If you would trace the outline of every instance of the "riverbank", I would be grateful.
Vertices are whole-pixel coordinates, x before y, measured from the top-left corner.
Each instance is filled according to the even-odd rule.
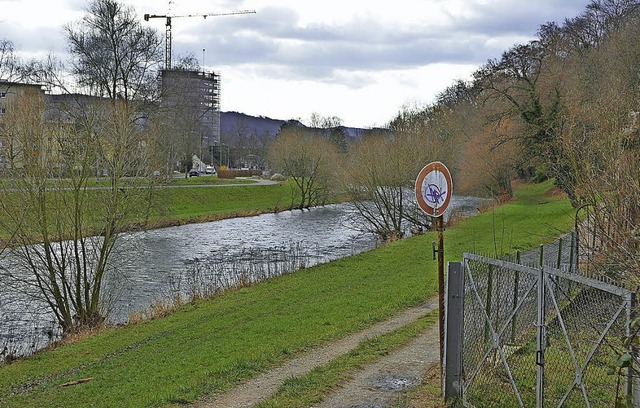
[[[220,294],[216,298],[183,306],[170,316],[118,329],[109,330],[73,344],[43,352],[0,368],[0,406],[155,406],[190,403],[206,395],[218,394],[307,350],[322,346],[421,303],[433,296],[437,287],[435,265],[429,248],[435,234],[426,234],[386,245],[376,250],[307,269],[249,287]],[[516,201],[460,222],[445,232],[447,260],[459,260],[463,251],[494,253],[528,248],[550,241],[573,224],[573,212],[567,200],[549,194],[552,184],[521,187]]]
[[[189,184],[181,184],[158,189],[155,204],[148,218],[138,220],[130,229],[155,228],[213,221],[230,218],[259,215],[263,213],[283,211],[290,208],[292,190],[290,185],[286,182],[270,184],[257,184],[245,179],[242,184],[229,185],[221,184],[196,184],[200,180],[186,180]]]
[[[222,180],[212,177],[201,177],[189,179],[176,179],[171,184],[156,189],[156,198],[149,214],[141,215],[139,219],[133,221],[125,230],[132,231],[207,222],[239,217],[245,217],[288,210],[292,201],[291,196],[296,193],[288,182],[263,184],[250,180]],[[4,248],[4,243],[10,236],[10,231],[0,231],[0,250]],[[105,188],[99,185],[88,190]],[[32,242],[39,242],[35,236]]]

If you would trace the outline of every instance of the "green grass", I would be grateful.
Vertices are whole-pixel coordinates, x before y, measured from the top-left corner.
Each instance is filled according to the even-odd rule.
[[[206,175],[208,176],[191,177],[187,178],[183,177],[177,177],[170,180],[169,185],[173,186],[192,185],[214,185],[237,184],[251,184],[256,182],[250,179],[225,179],[214,176]]]
[[[571,206],[568,200],[549,193],[553,188],[553,181],[549,181],[539,184],[523,186],[515,192],[516,201],[496,208],[484,214],[465,220],[460,228],[450,228],[445,233],[445,260],[450,261],[460,259],[460,254],[464,252],[473,252],[499,256],[521,250],[531,249],[541,244],[546,244],[552,242],[561,234],[568,231],[573,227],[575,210]]]
[[[167,188],[158,190],[159,206],[150,221],[159,221],[170,222],[174,220],[194,219],[222,214],[233,215],[245,212],[270,212],[289,208],[291,201],[291,186],[287,183],[278,183],[280,184],[254,186],[250,185],[244,186],[229,186],[190,188]]]
[[[431,246],[436,234],[432,233],[382,246],[377,250],[307,269],[253,286],[222,294],[214,299],[185,306],[168,317],[101,333],[78,343],[41,353],[0,368],[0,406],[13,407],[158,406],[191,402],[204,395],[219,393],[300,352],[354,332],[432,297],[437,289],[436,262],[432,260]],[[493,251],[494,236],[500,239],[500,249],[531,247],[550,240],[561,231],[566,231],[572,224],[572,210],[567,201],[544,195],[551,185],[522,187],[518,201],[457,224],[445,232],[445,250],[447,260],[460,260],[463,251]],[[240,204],[242,197],[258,197],[260,187],[247,187],[245,192],[228,192]],[[199,211],[230,208],[220,200],[202,207]],[[92,377],[87,383],[61,388],[64,382]],[[289,186],[279,185],[280,190],[289,195]],[[201,197],[194,192],[186,201]]]
[[[256,182],[249,179],[224,179],[208,175],[206,176],[192,177],[187,178],[183,176],[170,178],[166,185],[171,186],[181,186],[188,185],[192,186],[199,185],[214,185],[237,184],[250,184]],[[87,180],[87,187],[102,187],[106,188],[111,186],[111,180],[106,177],[92,177]],[[47,187],[72,187],[71,179],[59,178],[61,179],[52,179],[47,182]],[[0,178],[0,189],[8,189],[15,188],[15,183],[10,179]],[[157,179],[134,179],[140,181],[142,184],[157,183]],[[119,180],[125,186],[130,183],[133,179],[125,177]]]
[[[286,182],[270,185],[252,185],[254,181],[244,180],[221,180],[216,177],[194,177],[188,180],[176,179],[177,185],[193,185],[188,188],[156,188],[155,206],[146,220],[146,211],[141,211],[138,219],[133,220],[133,224],[157,226],[164,226],[194,222],[206,221],[237,216],[254,215],[265,212],[281,211],[290,207],[292,190],[290,184]],[[90,199],[98,199],[103,192],[91,190],[88,192]],[[214,187],[197,184],[200,180],[209,180],[214,184],[222,183]],[[10,232],[0,228],[0,239],[6,239],[10,236]],[[226,186],[223,184],[236,184],[243,181],[247,186]],[[102,225],[95,225],[94,230],[101,230]],[[10,191],[2,193],[7,195],[16,194]],[[34,237],[34,242],[39,239]]]
[[[557,338],[545,352],[545,405],[557,406],[573,384],[576,369],[571,355],[563,343],[564,339]],[[486,368],[478,377],[482,379],[480,384],[472,386],[468,391],[467,400],[476,406],[487,406],[501,408],[508,408],[518,405],[515,393],[512,388],[503,365],[499,364],[489,373]],[[583,379],[591,406],[615,406],[616,394],[616,378],[607,374],[607,368],[612,356],[600,350],[590,362]],[[516,381],[518,389],[525,406],[536,406],[536,370],[531,368],[536,366],[536,346],[535,333],[531,340],[509,358],[509,367]],[[579,386],[572,390],[562,407],[585,407],[585,401]],[[578,356],[580,366],[586,362],[586,353]],[[585,339],[585,344],[593,345],[593,339]]]

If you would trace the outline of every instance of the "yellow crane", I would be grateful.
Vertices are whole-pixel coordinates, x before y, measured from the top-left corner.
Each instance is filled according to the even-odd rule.
[[[211,16],[224,16],[228,15],[251,14],[257,13],[255,10],[241,10],[237,11],[225,12],[218,13],[200,14],[178,15],[166,15],[144,14],[144,20],[148,21],[153,18],[166,18],[166,28],[165,51],[165,69],[171,69],[171,60],[172,36],[171,32],[172,26],[172,18],[195,17],[202,17],[205,19]]]

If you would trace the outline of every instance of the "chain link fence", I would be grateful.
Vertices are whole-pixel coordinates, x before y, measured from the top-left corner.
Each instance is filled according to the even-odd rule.
[[[615,406],[616,398],[631,393],[632,379],[607,374],[608,366],[624,349],[621,338],[626,335],[633,304],[633,294],[628,290],[576,273],[575,260],[576,241],[573,235],[568,235],[550,245],[505,259],[495,259],[466,253],[459,272],[460,289],[450,279],[448,289],[446,348],[445,395],[459,397],[465,406],[485,407],[544,406]],[[459,294],[461,315],[459,324],[450,314],[457,289]],[[455,380],[455,393],[448,392],[446,386]],[[460,356],[458,365],[454,362],[456,352]]]

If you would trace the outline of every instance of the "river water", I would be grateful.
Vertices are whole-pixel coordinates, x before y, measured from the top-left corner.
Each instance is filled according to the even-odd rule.
[[[236,218],[206,223],[192,224],[133,233],[122,237],[113,257],[116,274],[107,284],[112,323],[126,323],[131,312],[148,308],[152,303],[169,299],[177,293],[189,292],[185,274],[215,269],[215,276],[220,276],[220,270],[210,265],[224,266],[226,276],[245,272],[247,263],[254,272],[255,261],[262,265],[263,277],[279,274],[301,266],[309,266],[352,255],[375,248],[379,243],[374,235],[358,231],[352,226],[356,215],[349,204],[336,204],[303,211],[298,210],[243,218]],[[6,346],[18,355],[27,353],[45,345],[58,334],[51,315],[41,303],[12,288],[0,287],[0,350]],[[454,197],[449,207],[459,216],[471,216],[491,201],[472,197]],[[272,269],[272,263],[280,263],[280,267]],[[10,262],[6,258],[0,262]],[[227,276],[227,281],[234,278]]]

